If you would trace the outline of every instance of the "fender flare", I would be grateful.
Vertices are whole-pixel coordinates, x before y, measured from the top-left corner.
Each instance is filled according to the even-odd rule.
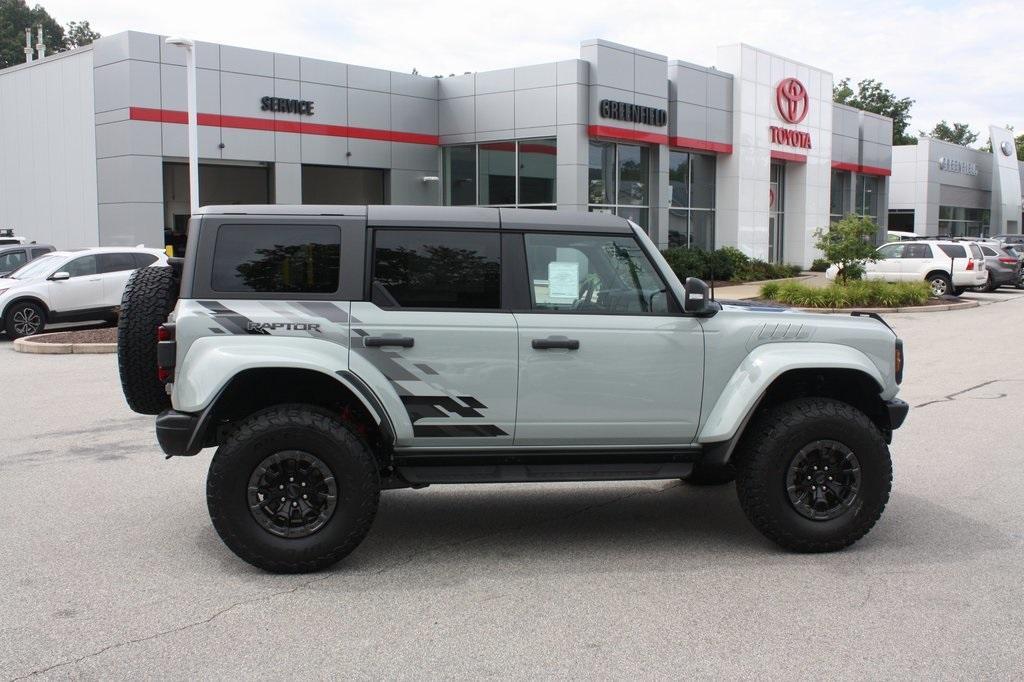
[[[6,322],[6,317],[8,312],[11,307],[18,303],[28,301],[40,306],[43,310],[47,318],[49,318],[50,312],[49,306],[41,299],[38,296],[31,294],[20,295],[15,297],[4,306],[0,319],[4,322]]]
[[[862,352],[852,347],[835,344],[798,342],[800,343],[771,343],[757,347],[745,357],[728,382],[704,422],[698,434],[697,441],[703,444],[712,444],[734,442],[761,401],[769,386],[780,376],[789,370],[808,369],[847,369],[861,372],[870,377],[881,389],[886,384],[875,364]]]
[[[189,413],[200,413],[202,422],[209,416],[222,393],[241,372],[254,369],[289,369],[310,370],[331,378],[354,395],[378,424],[386,438],[394,442],[394,429],[389,417],[380,400],[367,385],[348,369],[348,348],[334,342],[306,337],[272,337],[260,336],[203,337],[192,343],[178,369],[174,390],[174,402],[176,410]]]

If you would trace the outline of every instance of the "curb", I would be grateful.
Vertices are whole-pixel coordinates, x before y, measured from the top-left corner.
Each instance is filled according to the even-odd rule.
[[[854,312],[877,313],[914,313],[937,312],[974,308],[980,305],[980,301],[965,301],[960,303],[930,306],[915,306],[896,308],[842,308],[838,309],[830,308],[794,308],[797,310],[805,312],[829,314],[848,314]]]
[[[117,343],[48,343],[30,340],[37,337],[24,337],[15,340],[13,344],[14,350],[18,352],[41,354],[92,354],[117,353]]]

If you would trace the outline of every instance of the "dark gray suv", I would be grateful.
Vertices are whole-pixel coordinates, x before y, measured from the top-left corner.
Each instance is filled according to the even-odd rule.
[[[4,278],[29,261],[51,252],[55,251],[55,247],[51,245],[32,243],[28,244],[20,244],[0,245],[0,278]]]

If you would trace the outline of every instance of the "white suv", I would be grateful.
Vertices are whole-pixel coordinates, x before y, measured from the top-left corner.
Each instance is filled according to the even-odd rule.
[[[168,259],[163,251],[138,247],[100,247],[73,251],[57,251],[31,261],[0,281],[0,308],[4,330],[10,339],[37,334],[49,323],[114,320],[129,276],[135,269],[152,265],[166,265]]]
[[[884,244],[876,250],[877,262],[864,264],[864,279],[895,282],[904,281],[927,281],[931,286],[933,295],[938,296],[949,294],[959,295],[967,288],[986,285],[987,277],[984,255],[977,243],[970,241],[934,240],[910,240]],[[838,266],[833,265],[826,272],[826,279],[835,280]]]

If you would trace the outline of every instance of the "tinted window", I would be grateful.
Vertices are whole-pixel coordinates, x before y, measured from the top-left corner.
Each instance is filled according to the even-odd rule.
[[[0,271],[7,272],[11,271],[25,263],[27,259],[25,251],[21,250],[16,251],[11,251],[0,254]]]
[[[117,272],[133,270],[137,267],[133,253],[105,253],[99,255],[99,272],[104,273]]]
[[[377,230],[375,237],[373,273],[373,301],[382,307],[496,309],[500,307],[500,265],[499,235],[491,232],[417,230]]]
[[[902,257],[905,259],[912,258],[931,258],[932,256],[930,246],[926,244],[908,243],[904,249]]]
[[[158,260],[156,255],[145,253],[133,253],[136,263],[136,267],[140,268],[149,266]]]
[[[338,290],[340,265],[340,227],[324,225],[283,226],[277,225],[226,225],[219,228],[213,258],[211,289],[227,292],[298,293],[332,293]]]
[[[997,254],[994,250],[988,247],[983,246],[981,247],[982,253],[986,256],[996,256]]]
[[[49,253],[50,249],[44,248],[32,248],[32,258],[37,258],[48,253]]]
[[[966,258],[966,251],[963,245],[956,244],[940,244],[939,247],[949,258]]]
[[[532,306],[536,309],[595,314],[617,314],[668,313],[668,300],[664,284],[645,254],[634,239],[627,237],[565,234],[526,234],[525,240]]]
[[[97,274],[98,270],[97,265],[97,258],[94,254],[77,258],[71,261],[62,267],[60,271],[65,271],[69,273],[70,277],[77,277]]]

